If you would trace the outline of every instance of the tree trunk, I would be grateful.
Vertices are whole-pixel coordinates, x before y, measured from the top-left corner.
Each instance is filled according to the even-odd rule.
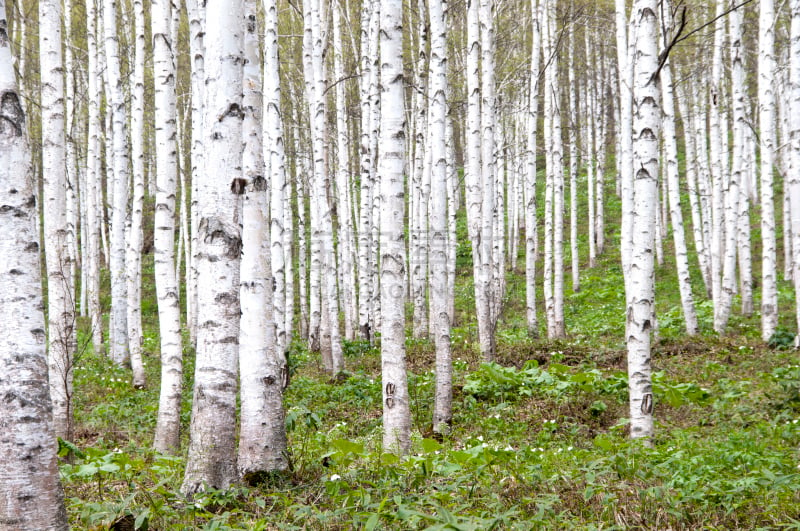
[[[126,101],[124,94],[124,81],[121,76],[117,27],[117,0],[104,0],[103,14],[106,66],[106,73],[108,82],[109,112],[111,119],[111,145],[106,147],[113,161],[111,202],[112,207],[110,243],[111,306],[110,357],[114,362],[121,365],[130,363],[129,344],[127,330],[127,279],[125,221],[127,215],[129,167]]]
[[[75,346],[75,323],[74,290],[71,271],[73,259],[69,252],[66,210],[66,195],[67,189],[64,114],[64,76],[62,51],[61,2],[45,0],[39,3],[39,36],[41,83],[43,203],[45,248],[48,295],[48,358],[50,389],[56,435],[72,440],[72,413],[71,408],[73,357]]]
[[[269,238],[267,182],[262,174],[263,170],[261,109],[262,99],[256,0],[245,0],[245,20],[246,24],[243,109],[245,114],[243,126],[243,170],[246,188],[243,199],[242,216],[242,251],[240,296],[241,304],[241,322],[239,338],[239,348],[241,420],[239,434],[238,471],[245,482],[253,483],[270,472],[285,470],[288,466],[282,392],[288,374],[284,354],[277,350],[273,310],[273,297]]]
[[[532,13],[536,14],[533,21],[533,40],[531,58],[529,94],[527,124],[527,148],[525,182],[525,197],[526,289],[526,319],[529,337],[538,337],[538,322],[536,308],[536,281],[537,227],[536,185],[537,175],[537,135],[540,49],[541,35],[541,10],[539,6],[539,0],[531,0],[531,7]]]
[[[63,493],[59,480],[56,437],[52,422],[45,334],[45,324],[39,256],[40,246],[36,220],[36,196],[24,114],[13,68],[4,0],[0,0],[0,205],[0,219],[3,229],[0,233],[0,362],[4,373],[0,381],[0,416],[3,426],[3,434],[0,438],[3,466],[0,472],[0,528],[9,529],[66,530],[68,525]],[[60,32],[48,33],[48,38],[54,38],[51,50],[61,46]],[[52,6],[55,22],[60,23],[56,6]],[[45,77],[53,72],[42,67]],[[53,83],[62,79],[60,70]],[[42,28],[47,29],[47,22],[42,18]]]
[[[436,350],[436,386],[432,428],[438,433],[448,433],[452,419],[452,366],[450,342],[451,317],[449,311],[448,269],[447,236],[448,223],[447,214],[447,152],[446,148],[447,80],[446,19],[447,4],[441,0],[429,0],[431,39],[430,92],[432,99],[430,111],[430,149],[432,161],[431,176],[430,231],[430,299],[432,317],[431,328]]]
[[[158,306],[161,364],[161,382],[159,406],[154,444],[156,450],[163,453],[177,452],[180,448],[180,430],[182,375],[182,341],[180,325],[179,287],[175,267],[175,195],[177,190],[176,121],[175,51],[177,43],[171,41],[170,23],[171,19],[171,4],[169,0],[152,0],[151,5],[155,99],[156,186],[154,232],[154,273]]]
[[[628,268],[629,306],[627,317],[627,343],[631,437],[644,439],[649,443],[653,436],[653,398],[650,361],[651,357],[650,346],[654,315],[655,282],[653,256],[657,202],[657,185],[661,110],[659,106],[660,96],[657,82],[652,78],[658,68],[657,25],[657,0],[637,0],[632,8],[635,22],[635,52],[633,97],[635,113],[632,125],[633,145],[633,166],[636,170],[634,181],[634,203],[632,225],[632,260],[637,266]]]
[[[205,107],[204,122],[210,125],[205,138],[205,170],[198,188],[199,227],[198,242],[198,345],[196,358],[190,443],[182,491],[189,494],[208,488],[226,489],[236,477],[235,456],[236,402],[238,360],[240,264],[241,244],[239,209],[244,188],[241,170],[242,119],[243,9],[241,0],[212,0],[207,3]]]
[[[775,63],[774,25],[775,19],[773,0],[761,0],[759,14],[758,106],[759,115],[761,210],[762,266],[762,288],[761,315],[762,339],[767,342],[774,333],[778,323],[777,273],[776,258],[776,235],[773,181],[776,119],[775,121],[775,95],[773,91]]]
[[[404,221],[405,201],[404,185],[405,121],[402,52],[402,4],[396,0],[380,0],[380,48],[381,110],[380,139],[381,151],[379,162],[381,209],[380,229],[381,343],[383,415],[384,434],[383,445],[385,451],[406,454],[410,449],[410,411],[405,358],[405,292],[404,287],[405,265]]]
[[[675,120],[674,97],[671,66],[672,62],[668,61],[662,65],[660,73],[663,118],[663,139],[664,151],[666,156],[664,162],[667,181],[665,185],[665,192],[668,196],[669,210],[673,233],[673,238],[679,289],[687,335],[694,335],[698,333],[698,325],[691,285],[688,256],[686,244],[683,217],[680,202],[677,137],[675,129]],[[662,20],[662,37],[667,47],[668,30],[672,27],[671,6],[668,2],[661,7]],[[666,220],[661,221],[666,225]]]

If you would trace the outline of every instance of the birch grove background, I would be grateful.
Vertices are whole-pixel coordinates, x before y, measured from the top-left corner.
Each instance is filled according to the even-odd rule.
[[[223,524],[248,528],[467,528],[607,525],[661,527],[792,525],[797,493],[800,314],[800,1],[701,0],[0,0],[0,213],[15,211],[6,225],[6,257],[30,258],[1,274],[6,344],[0,378],[8,403],[35,404],[26,433],[14,408],[0,408],[0,430],[18,435],[0,461],[0,529],[104,526],[114,529]],[[722,459],[723,436],[765,440],[758,450],[727,449],[732,485],[699,493],[665,472],[671,460],[697,464]],[[35,456],[36,474],[23,489],[16,470]],[[23,490],[50,506],[26,516]],[[646,478],[626,469],[639,459],[653,467]],[[54,473],[57,451],[69,509]],[[124,478],[131,490],[127,498],[110,486]],[[698,438],[720,453],[702,458]],[[291,486],[316,492],[301,500]],[[34,199],[18,207],[20,189]],[[575,468],[561,477],[547,475],[559,468]]]

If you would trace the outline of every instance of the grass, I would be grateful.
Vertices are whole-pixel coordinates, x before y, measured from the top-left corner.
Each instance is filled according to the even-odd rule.
[[[149,450],[157,412],[158,348],[152,304],[145,319],[148,389],[132,390],[127,373],[103,358],[86,353],[75,372],[77,439],[63,448],[62,474],[73,528],[116,529],[704,529],[800,528],[800,368],[796,351],[786,349],[792,323],[792,289],[786,282],[780,285],[782,335],[769,347],[759,340],[759,314],[731,317],[731,334],[720,338],[711,329],[712,309],[695,270],[693,279],[701,330],[699,337],[685,338],[669,239],[664,242],[668,261],[657,271],[658,332],[653,345],[657,429],[652,449],[628,440],[622,278],[614,243],[615,224],[609,223],[609,243],[596,268],[581,271],[582,290],[566,296],[568,340],[529,339],[524,320],[524,277],[510,272],[504,309],[498,329],[498,365],[480,363],[473,312],[468,250],[460,253],[454,332],[454,416],[452,433],[441,440],[430,432],[434,385],[433,348],[428,341],[408,338],[407,347],[413,428],[413,452],[403,459],[384,453],[381,444],[380,354],[375,347],[362,342],[345,343],[346,375],[333,383],[323,374],[319,359],[295,341],[289,356],[295,371],[285,398],[292,470],[261,484],[205,493],[190,500],[179,494],[184,458],[158,455]],[[186,351],[184,425],[188,429],[193,353]],[[615,215],[613,193],[610,197],[609,220]]]

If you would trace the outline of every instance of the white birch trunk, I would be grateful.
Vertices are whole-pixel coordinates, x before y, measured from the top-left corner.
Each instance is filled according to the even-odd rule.
[[[86,218],[87,252],[87,261],[84,267],[87,271],[87,285],[88,312],[90,317],[93,351],[98,356],[105,353],[103,334],[104,330],[100,302],[100,269],[101,265],[100,250],[101,246],[100,225],[102,221],[102,202],[98,201],[100,185],[100,152],[99,137],[101,133],[100,108],[101,75],[98,63],[97,28],[98,14],[94,2],[89,2],[87,15],[88,87],[88,113],[86,163],[86,187],[83,199]]]
[[[692,234],[699,266],[706,292],[710,293],[710,267],[708,259],[707,248],[703,235],[702,220],[698,187],[699,174],[701,171],[698,152],[696,147],[692,116],[689,111],[688,97],[685,91],[678,85],[675,89],[679,112],[685,133],[684,140],[686,167],[687,193],[689,199],[692,224]]]
[[[596,192],[598,179],[597,174],[596,158],[598,138],[595,118],[597,114],[598,104],[598,87],[593,76],[587,76],[585,86],[584,108],[585,122],[585,150],[587,154],[586,166],[587,170],[587,198],[589,262],[589,267],[595,267],[597,256]],[[596,62],[592,44],[590,40],[590,31],[585,31],[585,44],[588,71],[594,71],[596,67]]]
[[[447,189],[448,227],[447,274],[448,314],[451,320],[451,325],[455,315],[455,281],[456,273],[457,239],[456,232],[459,188],[458,175],[455,163],[454,135],[452,119],[448,114],[446,118],[446,151],[447,173]],[[446,21],[448,11],[444,10],[445,5],[443,5]]]
[[[668,59],[662,66],[660,73],[662,105],[663,135],[664,152],[666,156],[664,162],[667,180],[665,192],[668,196],[670,218],[672,226],[674,248],[680,295],[687,335],[696,335],[699,331],[691,284],[688,256],[686,244],[683,217],[680,201],[677,137],[675,129],[675,113],[671,63]],[[662,28],[672,28],[671,5],[668,3],[662,6]],[[666,41],[668,34],[662,30],[662,38]],[[666,219],[662,222],[666,225]],[[665,47],[669,44],[665,42]]]
[[[111,204],[112,205],[109,264],[111,277],[111,306],[110,357],[116,364],[128,364],[130,360],[127,330],[126,248],[125,221],[127,213],[128,193],[129,165],[126,104],[120,70],[119,43],[117,33],[117,0],[103,0],[104,4],[103,14],[106,63],[106,72],[108,81],[109,111],[112,126],[110,152],[113,166]]]
[[[425,159],[429,154],[426,144],[428,99],[427,94],[427,73],[428,64],[427,54],[428,40],[425,5],[423,0],[417,0],[417,11],[419,15],[417,38],[416,67],[413,98],[413,126],[409,129],[414,131],[413,154],[409,155],[411,177],[409,190],[410,212],[409,275],[411,300],[413,305],[412,335],[417,338],[426,337],[429,329],[426,287],[428,283],[427,272],[427,253],[430,242],[428,240],[428,201],[430,193],[426,193]],[[413,146],[409,143],[409,149]]]
[[[438,433],[448,433],[452,417],[452,364],[450,342],[451,316],[449,312],[450,293],[448,283],[449,256],[447,251],[448,227],[447,182],[448,178],[446,138],[447,134],[446,120],[447,108],[446,96],[447,92],[446,3],[441,0],[429,0],[431,39],[430,88],[432,99],[430,111],[430,149],[432,160],[431,176],[430,241],[430,290],[432,313],[431,329],[436,349],[436,386],[433,419],[433,430]]]
[[[71,271],[74,258],[69,254],[66,208],[67,179],[66,175],[64,83],[61,29],[61,2],[45,0],[39,3],[39,38],[41,83],[43,201],[45,252],[48,294],[48,360],[50,391],[53,408],[53,418],[56,435],[68,439],[72,439],[72,414],[71,407],[73,356],[75,348],[75,322],[74,289]]]
[[[579,257],[578,251],[577,194],[577,176],[579,163],[578,156],[578,144],[579,134],[576,85],[575,68],[575,47],[576,33],[574,27],[570,36],[568,55],[568,97],[570,113],[570,126],[569,157],[570,161],[569,172],[570,212],[570,248],[571,260],[572,292],[580,292]]]
[[[533,22],[533,41],[532,46],[528,109],[526,138],[527,146],[525,181],[525,200],[526,286],[526,319],[528,335],[534,337],[538,337],[538,322],[536,308],[536,264],[537,242],[536,195],[537,166],[536,162],[537,152],[537,135],[540,49],[541,37],[541,21],[539,4],[538,0],[531,0],[531,11],[537,15]]]
[[[359,88],[361,118],[360,125],[360,195],[358,241],[358,280],[359,332],[362,339],[370,341],[373,334],[370,327],[372,292],[372,269],[376,266],[371,263],[372,253],[372,199],[374,175],[372,171],[371,144],[370,138],[371,102],[369,89],[372,66],[370,44],[370,34],[371,20],[374,10],[374,2],[366,1],[362,3],[360,44],[362,49],[360,60],[361,76]]]
[[[205,4],[197,0],[186,0],[190,30],[189,44],[191,57],[191,97],[192,101],[191,114],[191,179],[192,187],[190,211],[190,262],[187,267],[186,306],[186,320],[191,343],[196,346],[197,332],[197,314],[198,270],[197,270],[199,242],[198,243],[199,219],[197,197],[199,183],[205,170],[204,162],[205,154],[203,117],[204,113],[205,51]]]
[[[789,60],[790,64],[790,90],[789,101],[791,162],[792,170],[789,175],[791,225],[792,231],[793,266],[793,279],[795,291],[797,327],[800,331],[800,174],[797,170],[800,166],[800,0],[791,0],[790,5],[791,15]],[[795,348],[800,340],[800,333],[795,338]]]
[[[773,0],[761,0],[759,12],[758,107],[759,111],[760,167],[759,171],[761,191],[760,200],[761,209],[762,269],[761,324],[763,341],[768,341],[774,333],[778,323],[778,315],[775,214],[773,180],[775,153],[775,96],[773,87],[775,82],[775,42],[774,27],[775,17]]]
[[[0,527],[7,529],[68,530],[63,491],[59,481],[56,435],[53,424],[48,376],[47,348],[39,256],[40,246],[36,219],[36,195],[24,114],[13,68],[4,0],[0,0],[0,205],[0,219],[3,229],[0,233],[0,363],[3,369],[0,385],[0,417],[2,424],[0,447],[4,461],[0,474]],[[61,44],[59,32],[47,34],[54,47]],[[57,7],[52,5],[55,22],[60,23]],[[45,78],[53,72],[41,68]],[[47,21],[40,18],[43,29],[47,29]],[[43,53],[42,62],[53,61],[53,57],[45,58]],[[57,78],[51,82],[62,79],[60,69]]]
[[[657,31],[657,0],[636,0],[633,6],[633,14],[635,22],[634,46],[636,55],[633,93],[635,113],[632,125],[633,145],[633,166],[636,170],[634,181],[634,193],[632,253],[631,257],[633,266],[628,269],[629,306],[627,316],[627,341],[631,438],[644,438],[649,443],[653,436],[653,399],[650,358],[651,335],[654,324],[655,283],[653,251],[657,202],[657,185],[661,110],[659,106],[660,97],[657,80],[653,79],[658,66]]]
[[[476,280],[476,289],[483,292],[482,299],[487,307],[483,311],[486,317],[482,328],[479,317],[479,339],[483,356],[486,361],[494,360],[496,348],[495,330],[501,295],[495,256],[495,243],[496,239],[495,218],[499,209],[497,199],[498,175],[495,149],[496,145],[495,74],[495,60],[494,53],[495,41],[494,0],[480,0],[479,18],[480,24],[480,158],[481,165],[480,174],[482,202],[481,206],[480,253],[480,272]]]
[[[154,231],[154,271],[158,309],[161,362],[161,377],[159,407],[153,448],[162,453],[174,453],[180,450],[180,427],[182,376],[182,341],[180,325],[179,287],[175,267],[175,197],[177,190],[178,166],[176,152],[176,78],[174,50],[177,44],[171,41],[170,23],[171,17],[171,4],[169,0],[152,0],[151,6],[155,98],[155,115],[156,183]]]
[[[131,122],[132,200],[126,250],[127,278],[126,288],[127,296],[127,327],[134,388],[141,389],[146,385],[142,354],[143,337],[142,332],[141,299],[142,265],[143,215],[145,186],[144,179],[144,83],[145,23],[143,1],[137,0],[133,4],[134,12],[135,39],[134,54],[134,84],[131,94]],[[157,127],[160,122],[155,119]]]
[[[278,49],[277,6],[275,0],[264,0],[263,5],[265,17],[263,105],[264,119],[263,145],[270,195],[270,259],[275,288],[273,295],[273,312],[276,329],[276,350],[282,354],[287,350],[290,339],[287,320],[291,318],[291,312],[287,310],[288,285],[291,275],[291,235],[286,223],[286,217],[291,215],[291,209],[284,208],[289,198],[289,185],[286,178],[283,126],[280,110],[281,96]]]
[[[490,264],[488,257],[482,256],[491,249],[489,242],[484,242],[483,216],[484,212],[483,195],[489,192],[483,189],[481,106],[480,59],[480,31],[479,0],[469,0],[467,18],[467,90],[468,94],[467,119],[467,164],[465,169],[467,193],[467,218],[469,237],[472,243],[474,287],[479,344],[484,360],[489,361],[493,360],[493,335],[490,324],[489,299],[488,287],[490,282],[483,264]]]
[[[199,227],[198,242],[198,333],[190,443],[182,491],[190,494],[208,488],[226,489],[236,477],[235,456],[236,399],[238,360],[239,311],[239,274],[241,243],[239,211],[243,189],[241,176],[243,27],[243,8],[241,0],[212,0],[207,3],[205,91],[206,99],[204,122],[212,125],[205,133],[205,170],[198,188]]]
[[[346,105],[345,93],[346,89],[344,69],[343,41],[340,10],[346,7],[340,0],[331,10],[334,35],[334,66],[336,113],[336,199],[338,218],[338,234],[339,238],[338,253],[341,277],[342,306],[345,326],[344,338],[353,341],[357,324],[355,298],[351,295],[355,293],[354,234],[352,211],[348,145],[348,133],[345,113]]]
[[[557,32],[556,34],[557,21],[556,0],[550,0],[551,13],[547,18],[550,25],[549,34],[550,43],[553,48],[553,58],[549,69],[552,75],[552,96],[553,100],[551,121],[552,131],[552,167],[554,187],[553,192],[553,222],[554,226],[553,239],[553,288],[554,336],[561,338],[566,336],[566,331],[564,319],[564,265],[563,261],[564,241],[564,181],[561,113],[561,93],[559,83],[559,62],[556,44]]]
[[[743,16],[742,9],[736,9],[729,15],[731,50],[733,64],[731,69],[733,104],[733,136],[734,140],[733,151],[734,157],[732,179],[729,191],[734,191],[733,180],[738,184],[738,193],[735,203],[735,210],[733,214],[736,256],[738,260],[739,291],[741,300],[741,310],[743,315],[751,315],[753,310],[751,248],[750,250],[749,193],[751,178],[751,168],[748,162],[751,143],[749,137],[750,121],[747,116],[746,104],[745,55],[742,30]],[[734,286],[736,283],[736,276],[734,272]]]
[[[723,310],[723,289],[722,285],[724,224],[725,220],[723,184],[727,179],[723,173],[727,165],[723,165],[721,158],[723,153],[722,136],[724,130],[720,109],[723,105],[723,95],[721,91],[722,75],[722,50],[724,39],[724,20],[717,19],[714,32],[714,47],[710,85],[709,126],[710,130],[709,141],[709,152],[711,176],[712,217],[711,224],[711,258],[712,298],[714,305],[714,328],[717,333],[722,334],[727,324],[727,316]],[[724,0],[717,0],[716,16],[721,17],[724,7]]]
[[[288,373],[283,352],[277,350],[273,310],[273,298],[269,235],[267,182],[263,175],[262,133],[261,112],[262,107],[261,76],[256,0],[245,0],[245,22],[246,26],[244,79],[243,168],[245,183],[242,212],[242,250],[240,295],[241,311],[239,349],[241,421],[239,431],[238,472],[245,482],[254,483],[270,472],[285,470],[288,466],[282,392]]]
[[[402,4],[395,0],[380,0],[380,45],[381,113],[380,136],[381,153],[379,159],[380,195],[383,213],[380,218],[381,334],[383,421],[384,429],[383,450],[403,454],[410,450],[410,411],[405,358],[404,276],[405,272],[404,211],[405,122],[402,53]]]
[[[621,216],[620,245],[621,259],[625,279],[630,264],[631,254],[631,239],[633,228],[633,184],[634,176],[632,146],[632,126],[633,114],[632,97],[633,75],[633,57],[629,47],[629,40],[625,0],[615,0],[615,16],[619,103],[619,186],[621,197]]]

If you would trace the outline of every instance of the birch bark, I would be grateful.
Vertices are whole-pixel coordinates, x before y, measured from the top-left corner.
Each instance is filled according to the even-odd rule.
[[[527,124],[527,151],[525,181],[525,211],[526,275],[526,319],[529,336],[538,337],[538,322],[536,310],[536,259],[537,245],[536,194],[537,166],[536,160],[537,154],[537,137],[539,77],[541,30],[541,13],[538,0],[531,0],[531,10],[535,15],[533,22],[533,31]]]
[[[775,41],[774,28],[775,16],[773,0],[761,0],[759,14],[758,107],[759,111],[760,167],[760,179],[761,193],[760,198],[761,214],[762,262],[762,286],[761,315],[762,339],[767,342],[774,333],[778,323],[776,247],[774,194],[773,183],[775,139],[775,95],[773,89],[775,81]]]
[[[127,112],[124,91],[124,86],[120,71],[119,42],[117,32],[117,0],[103,0],[103,14],[106,68],[108,84],[109,104],[109,113],[111,117],[111,146],[109,146],[113,163],[111,200],[112,206],[110,243],[111,309],[110,357],[117,364],[130,364],[129,344],[127,330],[127,291],[126,246],[125,223],[127,213],[129,177],[129,164],[127,124]]]
[[[793,260],[793,279],[795,290],[796,310],[798,327],[800,331],[800,174],[797,170],[800,166],[800,0],[791,0],[790,5],[791,16],[789,61],[790,65],[790,89],[789,102],[791,157],[792,171],[789,178]],[[800,333],[795,337],[795,348],[800,342]]]
[[[644,438],[649,443],[653,436],[653,403],[650,343],[653,326],[655,287],[653,253],[657,199],[657,181],[659,162],[659,135],[661,115],[658,81],[653,78],[658,68],[657,27],[657,0],[636,0],[633,7],[635,24],[634,45],[635,51],[633,96],[635,113],[632,125],[633,145],[633,167],[635,168],[632,246],[631,263],[628,271],[629,303],[627,318],[627,339],[631,438]]]
[[[240,197],[244,189],[241,176],[242,156],[242,120],[243,8],[241,0],[212,0],[206,3],[206,66],[204,123],[210,124],[210,129],[205,132],[205,169],[198,187],[199,228],[198,241],[198,332],[190,442],[182,492],[189,494],[208,488],[226,489],[235,478],[235,440],[239,321],[239,276],[241,247],[240,222]]]
[[[452,419],[452,365],[450,343],[450,326],[448,276],[447,231],[448,227],[447,210],[447,154],[446,149],[447,75],[446,24],[447,3],[441,0],[429,0],[431,39],[430,86],[432,98],[430,113],[430,148],[432,160],[431,176],[430,243],[430,288],[432,315],[431,329],[436,348],[436,386],[433,419],[433,430],[439,433],[447,433]]]
[[[405,291],[404,286],[405,268],[404,217],[405,203],[404,182],[405,124],[402,52],[402,2],[398,0],[380,0],[380,48],[381,110],[380,139],[381,151],[379,159],[380,197],[383,212],[380,219],[380,254],[382,391],[384,435],[383,446],[385,450],[403,454],[410,450],[410,411],[405,358],[405,318],[404,311]]]
[[[687,335],[698,334],[698,325],[692,290],[682,211],[680,201],[677,138],[675,127],[675,113],[671,63],[668,59],[662,66],[660,72],[664,152],[666,156],[664,162],[667,180],[665,191],[668,195],[669,211],[672,229],[679,289]],[[662,37],[664,41],[664,50],[669,44],[668,40],[670,28],[673,28],[670,2],[665,2],[661,5],[662,23]]]
[[[127,274],[126,278],[127,310],[127,327],[134,388],[141,389],[146,385],[142,354],[142,346],[143,342],[142,329],[141,302],[143,221],[145,167],[144,162],[144,103],[145,23],[143,1],[137,0],[133,4],[134,16],[134,45],[133,86],[131,92],[131,131],[132,197],[128,230],[126,253]]]
[[[263,174],[262,134],[261,113],[262,107],[261,75],[256,0],[245,0],[244,81],[243,107],[244,111],[243,132],[244,151],[243,156],[244,191],[242,213],[242,248],[240,296],[241,308],[239,351],[241,420],[239,434],[238,473],[246,482],[254,483],[270,472],[285,470],[288,466],[282,392],[288,374],[284,354],[276,349],[270,252],[267,182]]]
[[[158,309],[161,362],[161,377],[159,407],[153,448],[163,453],[177,452],[180,448],[180,426],[182,379],[182,341],[180,325],[179,289],[175,266],[175,197],[177,189],[178,168],[176,150],[176,76],[174,51],[177,43],[172,43],[170,27],[171,17],[171,0],[151,0],[151,7],[155,99],[155,131],[156,183],[154,233],[154,271]]]
[[[72,413],[71,408],[73,357],[75,349],[75,315],[74,292],[71,269],[74,258],[70,254],[68,244],[66,205],[67,182],[66,177],[64,75],[61,22],[61,1],[46,1],[39,2],[39,47],[40,51],[42,134],[43,212],[48,295],[48,365],[54,425],[57,436],[72,440]]]
[[[14,72],[5,9],[5,0],[0,0],[0,206],[0,219],[3,229],[0,233],[0,363],[3,368],[3,376],[0,380],[0,451],[3,457],[3,466],[0,470],[0,528],[9,529],[68,530],[68,525],[62,488],[59,482],[56,439],[51,417],[52,409],[48,383],[48,367],[39,254],[40,247],[36,219],[36,197],[24,114]]]

